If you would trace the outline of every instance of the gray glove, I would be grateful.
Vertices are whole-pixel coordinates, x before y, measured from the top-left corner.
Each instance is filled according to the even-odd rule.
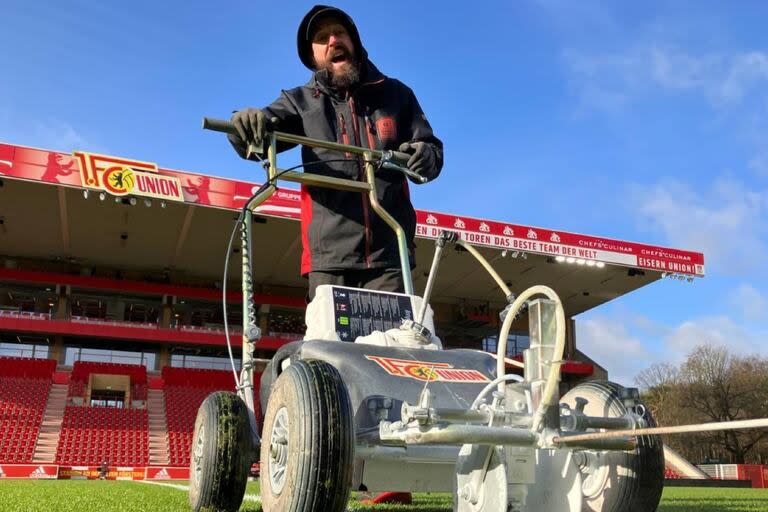
[[[260,146],[266,134],[267,126],[267,118],[262,110],[254,108],[247,108],[233,114],[231,121],[235,128],[241,140],[247,143],[252,142]]]
[[[437,172],[436,165],[436,156],[434,151],[430,145],[426,143],[417,141],[402,143],[399,147],[399,151],[411,154],[407,164],[408,169],[428,179],[433,179]]]

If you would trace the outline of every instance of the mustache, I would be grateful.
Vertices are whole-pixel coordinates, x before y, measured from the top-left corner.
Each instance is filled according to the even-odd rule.
[[[333,59],[339,57],[344,57],[350,60],[353,58],[353,53],[346,48],[346,47],[342,45],[332,47],[328,49],[328,58]]]

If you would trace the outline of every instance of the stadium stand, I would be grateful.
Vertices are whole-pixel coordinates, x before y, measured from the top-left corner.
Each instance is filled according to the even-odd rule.
[[[222,390],[234,391],[234,381],[232,373],[227,371],[166,367],[162,371],[164,386],[165,405],[168,433],[169,457],[171,466],[188,466],[190,459],[190,450],[195,420],[198,408],[207,395],[215,391]]]
[[[685,478],[684,476],[669,468],[665,468],[664,478],[667,479],[680,479]]]
[[[127,409],[108,407],[86,407],[70,405],[66,407],[59,444],[57,449],[56,460],[57,464],[80,465],[98,465],[106,460],[110,465],[129,466],[143,466],[148,464],[148,446],[149,442],[148,427],[148,417],[146,409]]]
[[[0,463],[31,463],[47,399],[52,382],[52,376],[56,365],[54,360],[0,357],[0,420]]]

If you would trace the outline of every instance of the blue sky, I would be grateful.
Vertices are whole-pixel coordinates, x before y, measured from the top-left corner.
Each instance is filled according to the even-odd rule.
[[[705,252],[708,276],[692,284],[662,281],[578,317],[578,344],[621,381],[630,382],[638,371],[655,361],[679,362],[693,346],[704,342],[726,345],[738,354],[765,353],[768,283],[764,261],[768,250],[768,143],[768,4],[757,2],[614,2],[523,0],[453,4],[441,1],[338,2],[355,19],[371,58],[384,73],[410,84],[446,148],[446,163],[439,181],[413,191],[417,207]],[[83,149],[156,162],[162,166],[258,182],[259,170],[238,159],[219,136],[199,129],[202,116],[228,117],[233,109],[268,104],[281,89],[305,83],[309,75],[295,54],[295,30],[311,2],[119,2],[4,0],[0,34],[0,141],[66,151]]]

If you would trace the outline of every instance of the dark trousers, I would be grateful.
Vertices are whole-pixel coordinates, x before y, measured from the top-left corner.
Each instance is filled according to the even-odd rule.
[[[348,270],[344,271],[313,271],[308,274],[309,283],[308,300],[311,301],[314,297],[317,286],[326,284],[393,292],[404,292],[404,284],[401,268],[378,268],[376,269]]]

